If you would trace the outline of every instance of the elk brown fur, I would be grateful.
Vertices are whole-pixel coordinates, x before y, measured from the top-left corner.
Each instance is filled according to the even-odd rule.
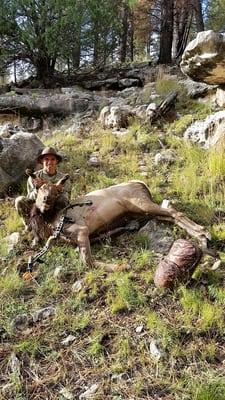
[[[73,245],[79,247],[81,257],[84,262],[91,266],[93,265],[89,236],[101,232],[107,232],[111,224],[120,220],[123,216],[129,214],[151,216],[160,216],[175,223],[184,229],[191,235],[195,237],[200,241],[202,245],[206,246],[209,235],[207,231],[201,226],[192,221],[182,213],[172,207],[164,208],[157,204],[153,201],[149,190],[143,181],[130,181],[91,192],[78,199],[80,202],[88,200],[92,202],[91,206],[69,208],[65,214],[74,222],[65,225],[60,238]],[[53,229],[56,227],[62,212],[55,209],[54,205],[57,198],[60,194],[62,186],[68,178],[66,175],[55,184],[47,182],[39,188],[35,205]],[[38,225],[33,232],[37,240],[40,240]]]

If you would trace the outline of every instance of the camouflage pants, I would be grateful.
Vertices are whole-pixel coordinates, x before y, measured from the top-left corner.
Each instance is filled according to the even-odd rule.
[[[29,224],[30,215],[31,209],[35,201],[28,198],[24,196],[20,196],[15,199],[15,207],[18,213],[22,218],[25,226],[28,226]]]

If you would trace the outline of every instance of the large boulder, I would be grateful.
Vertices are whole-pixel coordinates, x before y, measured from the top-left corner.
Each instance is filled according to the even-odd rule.
[[[181,66],[181,71],[192,79],[196,81],[204,82],[208,84],[225,84],[225,34],[216,32],[210,30],[208,31],[199,32],[197,36],[194,40],[190,42],[186,48],[182,57]]]
[[[204,120],[195,122],[188,127],[184,134],[184,139],[189,140],[194,143],[198,144],[203,148],[207,149],[219,143],[224,138],[225,132],[225,111],[220,111],[216,113],[209,116]]]
[[[3,193],[7,188],[7,187],[16,183],[21,179],[25,172],[26,168],[31,168],[35,166],[37,157],[43,149],[44,145],[37,136],[32,133],[24,132],[19,132],[8,138],[1,138],[0,141],[0,193]]]

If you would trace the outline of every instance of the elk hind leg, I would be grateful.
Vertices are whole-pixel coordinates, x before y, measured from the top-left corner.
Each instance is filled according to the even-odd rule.
[[[137,203],[134,205],[137,207],[136,211],[142,213],[155,216],[163,217],[167,220],[171,220],[177,225],[184,229],[189,235],[197,238],[203,247],[207,247],[207,239],[211,239],[209,232],[207,232],[203,226],[199,225],[190,219],[183,213],[178,211],[173,207],[164,208],[156,203],[154,203],[151,199],[146,197],[142,197],[141,199],[137,199]]]

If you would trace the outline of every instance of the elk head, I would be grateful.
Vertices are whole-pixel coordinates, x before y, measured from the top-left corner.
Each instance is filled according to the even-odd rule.
[[[69,177],[69,176],[70,175],[66,174],[56,183],[54,184],[50,182],[46,181],[40,187],[38,190],[36,200],[36,205],[39,210],[43,213],[53,209],[56,201],[62,192],[63,188],[63,186]],[[37,177],[30,170],[26,170],[27,175],[31,176],[34,180]]]

